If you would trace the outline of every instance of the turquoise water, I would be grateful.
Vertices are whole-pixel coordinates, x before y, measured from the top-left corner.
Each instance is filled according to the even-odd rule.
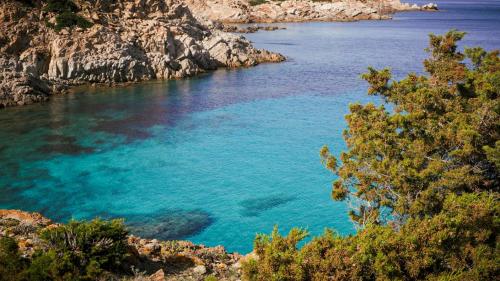
[[[346,203],[330,201],[330,186],[333,176],[321,166],[318,155],[320,147],[326,143],[337,154],[345,148],[341,135],[345,125],[344,118],[349,103],[379,101],[366,95],[367,85],[358,77],[370,64],[377,67],[390,66],[398,77],[409,71],[421,72],[428,32],[442,33],[453,27],[470,32],[463,44],[469,46],[482,45],[489,49],[500,48],[500,3],[496,1],[437,1],[444,11],[437,13],[401,13],[394,20],[350,23],[322,23],[286,24],[287,30],[247,35],[257,46],[284,53],[289,59],[286,63],[261,65],[254,68],[234,70],[221,70],[195,78],[179,81],[157,82],[112,89],[82,89],[74,94],[54,97],[47,103],[0,111],[0,208],[15,208],[40,212],[57,221],[65,221],[71,218],[124,217],[135,234],[166,239],[187,239],[208,245],[224,245],[231,251],[247,252],[251,250],[253,238],[257,232],[270,232],[276,223],[285,231],[294,226],[307,227],[312,234],[320,234],[325,227],[333,228],[344,235],[355,231],[347,216]]]

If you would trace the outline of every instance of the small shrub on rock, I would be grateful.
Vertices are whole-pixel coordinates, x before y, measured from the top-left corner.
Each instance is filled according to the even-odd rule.
[[[266,0],[250,0],[249,3],[251,6],[255,6],[263,4],[267,2]]]
[[[20,255],[17,243],[14,239],[7,237],[2,237],[0,240],[0,281],[6,281],[21,280],[21,272],[25,267],[27,263]]]
[[[44,248],[35,253],[31,264],[26,273],[29,280],[94,280],[102,274],[104,270],[109,271],[115,271],[120,267],[121,263],[127,255],[127,232],[122,220],[102,221],[104,220],[96,219],[89,222],[72,221],[65,225],[61,225],[57,227],[43,230],[40,234],[40,238],[44,241]]]
[[[54,28],[57,32],[66,27],[70,27],[77,26],[84,29],[92,27],[92,23],[87,20],[84,18],[78,15],[73,12],[64,12],[56,16],[56,23],[54,27]]]
[[[77,6],[73,1],[69,0],[49,0],[44,8],[45,11],[57,13],[71,12],[75,12],[79,11]]]

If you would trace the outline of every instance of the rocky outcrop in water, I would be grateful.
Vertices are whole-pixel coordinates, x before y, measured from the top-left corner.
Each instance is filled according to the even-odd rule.
[[[204,1],[194,0],[184,0],[197,16],[211,20],[217,20],[226,23],[272,22],[293,22],[316,21],[346,21],[376,19],[385,19],[390,18],[390,14],[398,11],[417,10],[421,9],[416,5],[411,5],[402,3],[398,0],[373,1],[361,0],[351,1],[341,0],[323,1],[301,0],[271,1],[247,0],[208,0]]]
[[[78,8],[78,15],[90,21],[91,28],[67,27],[57,32],[53,27],[58,15],[45,10],[46,1],[34,1],[32,5],[23,4],[30,1],[19,1],[9,0],[0,2],[0,95],[0,107],[28,104],[45,100],[52,94],[63,92],[71,86],[86,83],[113,83],[134,82],[155,79],[176,79],[195,75],[202,72],[220,67],[248,67],[264,62],[276,62],[283,61],[284,57],[275,53],[256,49],[245,38],[206,26],[195,19],[186,5],[176,0],[82,0],[74,1]]]
[[[189,281],[204,280],[209,276],[213,276],[220,280],[239,280],[241,276],[241,262],[245,257],[236,253],[228,253],[222,246],[212,247],[207,247],[187,241],[164,241],[153,239],[145,239],[131,235],[126,239],[129,247],[128,256],[123,267],[134,268],[138,274],[134,277],[124,273],[120,275],[116,273],[105,280],[163,281],[170,280],[184,280]],[[23,256],[29,259],[37,249],[42,249],[42,242],[38,235],[42,229],[55,227],[57,224],[37,213],[31,213],[15,210],[0,210],[0,237],[10,237],[15,239]]]
[[[422,10],[435,11],[439,10],[438,9],[438,5],[434,3],[431,2],[431,3],[426,4],[422,6]]]

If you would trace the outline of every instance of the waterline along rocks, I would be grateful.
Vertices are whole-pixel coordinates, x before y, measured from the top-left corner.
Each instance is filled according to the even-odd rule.
[[[191,76],[220,67],[246,67],[265,62],[279,62],[285,59],[282,55],[264,50],[255,49],[248,40],[243,37],[224,32],[214,27],[209,27],[195,18],[185,4],[177,0],[66,0],[70,5],[67,11],[50,5],[55,1],[23,1],[8,0],[0,2],[0,94],[0,107],[29,104],[46,100],[52,94],[66,91],[71,86],[88,83],[114,83],[133,82],[157,79],[175,79]]]
[[[187,241],[162,241],[155,239],[144,239],[130,234],[126,239],[127,252],[125,260],[112,272],[102,272],[103,280],[157,281],[174,280],[184,280],[189,281],[204,280],[211,275],[219,280],[241,280],[241,262],[248,257],[235,253],[228,253],[222,246],[212,247],[207,247]],[[16,210],[0,210],[0,237],[10,237],[17,242],[21,256],[30,260],[37,250],[46,250],[46,246],[40,235],[44,230],[54,228],[60,225],[36,213],[32,213]]]
[[[400,0],[287,0],[283,1],[271,0],[208,0],[204,1],[194,0],[185,0],[195,15],[207,19],[220,21],[225,23],[292,22],[319,21],[348,21],[378,19],[389,19],[392,13],[400,11],[422,10],[420,6],[400,2]]]

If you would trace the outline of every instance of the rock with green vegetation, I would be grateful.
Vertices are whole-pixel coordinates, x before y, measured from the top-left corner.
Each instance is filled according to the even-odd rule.
[[[384,214],[390,214],[389,219],[402,222],[409,217],[420,217],[441,213],[446,195],[473,192],[498,192],[500,174],[497,159],[500,141],[500,66],[499,51],[487,52],[480,48],[465,49],[465,54],[459,52],[456,42],[464,36],[463,32],[451,31],[442,36],[430,35],[429,58],[423,62],[428,76],[412,74],[400,81],[391,81],[391,72],[387,69],[378,71],[372,68],[362,77],[370,83],[369,94],[380,96],[393,105],[395,110],[389,111],[383,106],[353,104],[350,108],[351,113],[346,116],[349,129],[343,133],[349,149],[337,159],[330,155],[327,147],[323,148],[321,155],[328,168],[337,174],[338,178],[333,184],[333,197],[337,200],[351,199],[359,202],[359,208],[351,213],[351,217],[360,224],[385,222]]]
[[[98,219],[90,221],[71,221],[66,224],[56,224],[38,214],[12,210],[0,210],[0,281],[37,280],[132,280],[153,281],[176,280],[196,281],[211,280],[238,280],[241,275],[241,268],[237,265],[242,256],[236,253],[227,253],[223,247],[206,247],[202,245],[196,245],[188,241],[162,241],[154,239],[146,239],[130,235],[122,220],[105,221]]]
[[[243,37],[223,32],[215,26],[210,27],[197,20],[180,0],[149,0],[145,1],[125,0],[114,1],[108,0],[54,0],[28,1],[7,0],[0,2],[0,30],[4,31],[0,35],[0,107],[28,104],[46,100],[50,94],[66,92],[70,86],[88,83],[102,83],[110,85],[115,83],[136,82],[155,79],[176,79],[195,75],[222,67],[247,67],[266,62],[279,62],[285,59],[282,55],[264,50],[255,49],[250,42]]]
[[[320,153],[323,163],[339,177],[333,184],[332,198],[336,200],[351,200],[358,208],[351,211],[351,217],[360,228],[355,235],[343,237],[329,230],[299,248],[298,243],[308,234],[296,228],[286,236],[281,236],[276,229],[270,236],[262,235],[256,237],[254,250],[257,256],[243,262],[244,278],[251,280],[499,280],[500,274],[498,241],[500,230],[499,178],[500,124],[500,64],[499,51],[488,52],[478,47],[466,49],[464,54],[458,51],[457,43],[465,34],[461,32],[451,31],[442,36],[430,35],[429,57],[424,63],[428,75],[411,74],[401,81],[392,81],[390,71],[370,69],[363,77],[370,83],[369,94],[382,96],[391,106],[391,111],[382,106],[353,104],[347,117],[348,128],[344,134],[348,147],[338,161],[325,146]]]

